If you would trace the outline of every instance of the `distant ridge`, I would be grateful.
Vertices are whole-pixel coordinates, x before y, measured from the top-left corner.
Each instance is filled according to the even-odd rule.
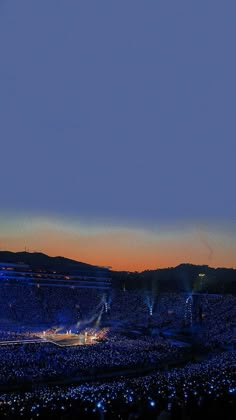
[[[23,263],[35,266],[55,267],[56,266],[68,266],[80,269],[103,269],[107,271],[108,267],[101,266],[97,266],[63,257],[64,256],[57,256],[53,257],[48,255],[41,252],[32,252],[24,251],[20,252],[4,251],[0,251],[0,262],[17,263]],[[201,270],[208,274],[213,271],[216,272],[231,272],[236,273],[236,269],[223,267],[213,268],[205,264],[200,264],[182,263],[174,267],[173,266],[169,267],[153,269],[147,269],[141,272],[130,272],[127,270],[111,270],[109,267],[109,271],[114,271],[114,273],[121,273],[133,275],[138,276],[142,276],[154,274],[163,274],[168,272],[185,273],[190,273],[194,272],[194,274],[201,271]]]
[[[13,263],[22,263],[30,265],[36,267],[41,266],[39,267],[52,268],[62,268],[68,267],[80,270],[103,270],[106,268],[102,267],[96,266],[89,264],[66,258],[61,256],[51,257],[43,253],[39,252],[18,252],[4,251],[0,251],[0,262]]]
[[[222,268],[224,267],[213,268],[206,265],[196,265],[188,263],[184,263],[174,267],[163,268],[152,270],[146,270],[140,273],[138,272],[113,272],[112,276],[113,282],[117,287],[125,289],[148,289],[153,292],[157,293],[157,291],[168,292],[176,292],[176,291],[189,293],[196,292],[225,293],[231,293],[236,294],[236,269],[232,268]]]

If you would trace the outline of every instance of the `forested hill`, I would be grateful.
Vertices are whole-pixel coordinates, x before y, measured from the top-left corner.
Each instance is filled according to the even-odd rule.
[[[140,273],[120,272],[113,272],[113,283],[116,287],[128,289],[141,288],[147,288],[153,292],[164,291],[176,291],[195,292],[206,291],[214,293],[236,293],[236,269],[228,268],[214,268],[204,265],[181,264],[176,267],[152,270],[147,270]]]

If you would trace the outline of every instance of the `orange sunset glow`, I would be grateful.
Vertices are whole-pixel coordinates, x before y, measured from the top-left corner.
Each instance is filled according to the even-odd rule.
[[[50,219],[40,219],[34,218],[22,220],[15,224],[13,230],[11,221],[2,218],[1,223],[4,227],[0,239],[1,250],[20,251],[26,249],[32,252],[42,252],[52,256],[62,256],[79,261],[101,266],[108,266],[115,270],[139,271],[175,266],[181,263],[205,264],[214,267],[236,267],[235,260],[236,244],[232,232],[224,227],[220,230],[213,227],[200,226],[192,224],[186,227],[177,229],[172,227],[153,230],[146,228],[110,227],[85,224],[72,223]]]

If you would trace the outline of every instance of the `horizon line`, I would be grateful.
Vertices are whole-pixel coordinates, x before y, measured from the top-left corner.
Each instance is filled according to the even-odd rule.
[[[113,267],[110,266],[98,265],[82,261],[80,261],[60,255],[50,255],[45,253],[41,251],[35,251],[37,250],[32,251],[28,250],[18,251],[4,250],[0,250],[0,254],[2,253],[21,254],[25,253],[26,254],[41,254],[47,257],[52,258],[63,258],[74,262],[92,266],[94,267],[105,268],[110,270],[111,271],[116,272],[137,273],[141,273],[147,271],[154,271],[168,269],[174,269],[182,265],[189,265],[193,266],[206,267],[212,269],[225,269],[236,270],[236,268],[234,267],[218,266],[211,266],[207,264],[196,264],[189,262],[183,262],[178,264],[174,266],[169,266],[146,269],[141,271],[135,270],[116,270],[111,268]],[[3,262],[5,261],[0,261]]]

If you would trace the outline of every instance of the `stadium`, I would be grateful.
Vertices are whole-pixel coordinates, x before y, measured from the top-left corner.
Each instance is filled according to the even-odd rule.
[[[41,254],[22,253],[18,254],[8,253],[0,264],[0,351],[1,357],[0,384],[0,414],[6,418],[44,418],[48,416],[55,418],[90,418],[121,419],[142,418],[197,419],[207,413],[209,419],[233,418],[235,411],[236,373],[235,340],[236,298],[233,292],[221,293],[215,289],[207,290],[206,284],[211,282],[202,268],[195,268],[193,281],[188,281],[187,268],[181,268],[182,286],[170,290],[154,277],[151,282],[143,279],[140,284],[130,281],[130,273],[115,273],[104,267],[97,267],[61,258],[51,258]]]

